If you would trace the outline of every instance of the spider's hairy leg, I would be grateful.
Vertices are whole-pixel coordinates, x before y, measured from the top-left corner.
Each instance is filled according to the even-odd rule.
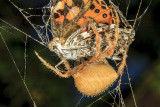
[[[69,68],[68,72],[63,74],[64,73],[62,73],[54,67],[48,63],[35,51],[35,53],[36,55],[45,66],[53,71],[55,72],[53,73],[55,73],[61,77],[65,77],[66,78],[71,76],[72,75],[72,71],[74,70],[70,69]],[[62,72],[64,72],[63,70]]]
[[[128,50],[127,44],[125,44],[125,51],[124,51],[122,60],[118,66],[118,68],[117,66],[118,70],[117,73],[122,76],[124,69],[124,68],[126,65],[127,52]]]
[[[110,37],[109,37],[108,33],[105,33],[105,35],[107,39],[109,47],[112,46],[112,42]],[[105,49],[105,51],[106,51],[106,50]]]
[[[117,12],[115,8],[114,9],[114,5],[113,8],[115,12],[116,18],[116,22],[115,33],[115,37],[112,43],[111,44],[111,40],[108,36],[108,34],[106,34],[108,42],[109,42],[109,47],[103,52],[104,53],[99,56],[104,57],[110,56],[114,53],[114,49],[118,41],[119,37],[118,28],[119,28],[119,24],[120,20]]]
[[[96,28],[93,22],[93,19],[89,19],[90,24],[93,30],[96,35],[96,55],[94,56],[99,56],[101,52],[100,43],[100,36],[97,30],[96,29]]]

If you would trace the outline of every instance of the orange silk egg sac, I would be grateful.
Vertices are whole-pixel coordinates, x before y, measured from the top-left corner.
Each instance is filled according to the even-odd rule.
[[[102,64],[96,63],[94,64],[86,65],[84,68],[75,74],[73,76],[75,84],[75,85],[79,91],[83,94],[87,96],[95,96],[105,91],[118,77],[118,75],[116,71],[108,64]]]

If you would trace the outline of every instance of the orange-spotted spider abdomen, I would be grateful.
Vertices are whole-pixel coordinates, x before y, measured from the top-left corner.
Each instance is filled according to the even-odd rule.
[[[90,96],[95,96],[103,92],[118,78],[118,74],[117,73],[109,64],[104,64],[97,63],[89,65],[86,66],[81,70],[75,74],[73,76],[75,84],[75,85],[80,92],[85,95]]]

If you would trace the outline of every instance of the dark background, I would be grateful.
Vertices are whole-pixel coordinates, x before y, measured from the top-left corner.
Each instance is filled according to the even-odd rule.
[[[131,78],[131,82],[138,107],[158,107],[160,104],[160,54],[160,18],[159,14],[160,0],[153,0],[149,6],[150,0],[143,0],[143,2],[140,11],[140,15],[142,15],[147,7],[148,9],[140,20],[137,21],[136,30],[136,35],[135,40],[131,46],[129,50],[127,62],[129,74]],[[49,52],[49,50],[42,46],[38,43],[28,38],[27,43],[26,51],[27,57],[26,83],[38,107],[71,107],[76,105],[82,96],[77,90],[74,85],[73,79],[71,78],[68,79],[60,78],[54,74],[42,64],[34,54],[34,50],[36,50],[50,62],[54,63],[58,60],[54,54]],[[0,107],[28,107],[33,106],[32,102],[26,90],[14,64],[4,43],[0,37]],[[24,59],[25,41],[25,35],[13,29],[1,21],[0,22],[0,32],[3,36],[20,71],[23,77],[25,68],[24,70],[25,63]],[[0,18],[15,26],[26,33],[31,35],[37,39],[37,34],[13,5],[7,0],[0,0]],[[48,4],[49,0],[13,0],[13,2],[21,8],[27,8],[31,7],[34,8],[38,7],[42,7],[46,4]],[[124,100],[127,107],[134,107],[133,96],[129,87],[129,85],[122,85],[122,91]],[[140,1],[138,0],[130,0],[130,5],[127,18],[129,20],[134,19],[136,15]],[[83,98],[79,106],[84,106],[88,105],[92,103],[97,99],[104,95],[103,100],[110,102],[114,99],[108,99],[107,92],[97,97],[91,98]],[[110,106],[105,102],[101,100],[95,102],[91,107],[105,107]],[[117,0],[121,10],[125,13],[127,1],[123,0]],[[40,16],[32,19],[33,23],[40,23]],[[127,83],[128,78],[126,74],[124,74],[123,83]],[[35,14],[42,14],[40,10],[36,11],[32,9],[30,10]]]

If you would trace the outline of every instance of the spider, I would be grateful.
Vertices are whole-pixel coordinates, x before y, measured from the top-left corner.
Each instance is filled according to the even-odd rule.
[[[118,69],[116,73],[116,71],[108,62],[106,59],[106,57],[110,57],[114,54],[116,46],[119,41],[119,24],[120,20],[117,12],[115,8],[113,7],[116,17],[115,23],[114,38],[112,41],[110,37],[109,38],[109,34],[105,33],[108,43],[108,45],[106,49],[102,51],[101,48],[100,43],[101,45],[100,40],[101,38],[99,32],[98,32],[93,20],[91,19],[89,19],[90,25],[92,29],[96,36],[95,37],[96,42],[95,40],[96,45],[95,50],[96,48],[95,54],[93,57],[89,58],[89,61],[84,61],[80,64],[77,66],[73,68],[71,68],[69,63],[65,57],[61,54],[59,55],[61,59],[67,70],[67,72],[63,71],[61,71],[57,68],[52,66],[51,64],[46,61],[35,51],[35,53],[40,60],[46,67],[50,69],[59,76],[62,77],[67,78],[71,76],[74,78],[74,82],[77,89],[83,94],[87,96],[94,96],[98,95],[103,92],[112,84],[116,81],[119,76],[122,76],[124,68],[126,64],[126,62],[128,46],[127,42],[124,42],[123,47],[124,51],[123,52],[123,56],[121,62],[118,64],[117,69]]]

